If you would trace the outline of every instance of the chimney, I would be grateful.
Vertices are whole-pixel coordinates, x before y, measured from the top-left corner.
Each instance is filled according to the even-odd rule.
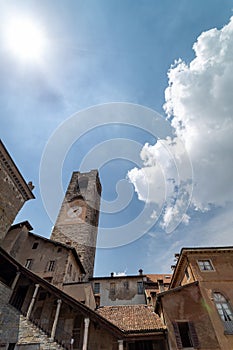
[[[111,277],[114,277],[114,272],[111,272]]]
[[[139,275],[142,275],[143,274],[143,270],[141,269],[139,269]]]

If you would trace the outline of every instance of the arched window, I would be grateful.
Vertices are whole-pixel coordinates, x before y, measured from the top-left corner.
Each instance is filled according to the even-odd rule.
[[[233,314],[229,304],[226,299],[222,294],[218,292],[214,292],[213,294],[216,307],[221,318],[223,322],[229,321],[233,321]]]

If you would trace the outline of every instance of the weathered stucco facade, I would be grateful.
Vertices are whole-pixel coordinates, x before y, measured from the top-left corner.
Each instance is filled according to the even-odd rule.
[[[147,275],[140,269],[138,275],[126,276],[120,276],[112,274],[108,277],[100,277],[90,278],[91,281],[97,305],[100,306],[128,305],[146,304],[151,305],[155,305],[156,294],[163,291],[168,289],[170,282],[171,278],[171,274],[153,274]]]
[[[157,308],[163,317],[168,329],[168,336],[171,349],[179,349],[187,347],[201,349],[205,350],[214,349],[228,350],[233,349],[233,255],[233,247],[221,247],[217,248],[183,248],[179,257],[172,279],[169,291],[159,294],[157,298]],[[187,332],[187,338],[184,337]]]

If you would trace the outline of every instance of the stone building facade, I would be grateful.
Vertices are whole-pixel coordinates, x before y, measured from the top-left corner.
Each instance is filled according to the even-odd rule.
[[[0,327],[0,342],[2,350],[22,349],[33,350],[77,349],[88,350],[140,350],[144,349],[153,350],[167,350],[166,339],[166,329],[161,319],[154,312],[146,309],[140,311],[141,320],[145,319],[149,316],[150,321],[147,326],[144,322],[140,322],[142,326],[138,326],[137,318],[133,321],[126,322],[123,328],[121,324],[115,322],[95,311],[78,301],[21,265],[9,255],[1,248],[0,249]]]
[[[87,279],[93,276],[94,265],[99,215],[100,206],[101,186],[97,170],[93,170],[87,173],[74,172],[65,195],[58,217],[51,235],[51,239],[65,244],[69,244],[75,248],[84,267],[86,272],[86,279]]]
[[[32,191],[33,187],[31,183],[27,184],[18,169],[10,155],[0,139],[0,241],[2,240],[10,227],[12,225],[15,218],[21,208],[26,201],[34,198]]]
[[[57,349],[76,350],[175,350],[179,349],[224,350],[233,350],[233,247],[203,248],[183,248],[180,254],[176,254],[177,262],[172,275],[146,275],[141,269],[136,276],[114,276],[93,278],[101,189],[97,170],[82,174],[77,171],[73,174],[55,226],[50,240],[32,233],[32,227],[27,221],[11,226],[15,217],[25,201],[33,198],[30,184],[28,186],[2,143],[0,143],[0,243],[0,350],[53,350]]]

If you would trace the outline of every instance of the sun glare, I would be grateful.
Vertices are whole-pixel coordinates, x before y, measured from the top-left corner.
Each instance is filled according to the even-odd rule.
[[[27,61],[36,61],[41,59],[45,51],[46,41],[45,36],[42,29],[35,23],[31,20],[27,19],[15,19],[10,22],[7,26],[6,35],[6,44],[9,50],[18,58]]]

